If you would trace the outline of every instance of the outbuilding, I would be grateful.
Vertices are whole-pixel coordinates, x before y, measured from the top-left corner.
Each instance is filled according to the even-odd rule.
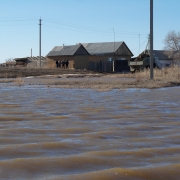
[[[55,46],[46,56],[48,61],[52,61],[54,64],[54,68],[55,66],[55,62],[58,61],[68,61],[69,63],[68,68],[73,69],[88,69],[89,58],[89,54],[86,49],[81,45],[83,44],[75,44],[77,45],[73,45],[65,46],[66,45],[60,46]]]
[[[90,54],[89,61],[90,63],[89,68],[92,70],[109,71],[109,72],[113,71],[118,72],[122,72],[129,71],[130,69],[128,64],[130,60],[133,55],[129,48],[128,47],[125,43],[126,42],[120,41],[122,42],[111,42],[91,43],[84,43],[82,44],[88,52]]]
[[[56,62],[60,62],[63,61],[68,60],[69,64],[69,68],[76,69],[87,69],[95,71],[108,72],[124,72],[129,71],[129,66],[128,64],[130,60],[133,55],[132,53],[125,43],[126,42],[104,42],[100,43],[82,43],[84,44],[79,43],[75,45],[65,46],[66,45],[60,46],[56,46],[46,55],[48,62],[52,61],[54,67],[56,66]]]
[[[40,60],[39,56],[34,57],[34,56],[32,57],[17,58],[13,59],[16,61],[16,67],[25,67],[32,68],[36,68],[40,67]],[[47,68],[47,61],[46,57],[43,57],[42,55],[41,60],[41,67],[43,68]]]
[[[160,63],[162,68],[168,67],[175,61],[173,59],[168,57],[169,52],[164,50],[153,50],[153,54],[157,59],[158,57],[158,59]]]

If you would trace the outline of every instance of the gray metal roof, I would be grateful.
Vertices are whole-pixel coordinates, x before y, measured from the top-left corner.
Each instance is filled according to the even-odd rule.
[[[115,53],[117,50],[124,42],[103,42],[99,43],[82,43],[82,44],[85,48],[91,55],[98,54],[106,54]]]
[[[159,60],[172,60],[172,58],[170,59],[167,54],[167,51],[163,50],[153,50],[153,54],[154,54],[156,58],[157,56]]]
[[[49,56],[63,56],[74,55],[78,49],[81,45],[79,44],[75,45],[65,46],[56,46],[46,55]]]
[[[37,57],[34,56],[32,57],[17,58],[13,59],[16,61],[24,61],[22,60],[27,61],[25,60],[34,61],[38,61],[39,60],[39,56],[35,56]],[[46,57],[41,56],[41,60],[44,61],[42,60],[46,60]]]

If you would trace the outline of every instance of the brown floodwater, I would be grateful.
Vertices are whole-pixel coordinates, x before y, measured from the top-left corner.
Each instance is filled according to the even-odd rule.
[[[112,90],[107,92],[98,92],[94,90],[81,89],[46,88],[46,86],[19,86],[0,84],[0,179],[15,179],[22,180],[26,179],[55,180],[180,180],[180,87],[149,90],[145,89]]]

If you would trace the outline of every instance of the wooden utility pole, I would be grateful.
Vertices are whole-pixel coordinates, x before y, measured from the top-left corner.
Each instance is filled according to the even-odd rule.
[[[150,79],[153,79],[153,58],[154,60],[153,53],[153,0],[150,0]]]
[[[114,68],[115,64],[115,32],[113,27],[114,39],[114,54],[113,67],[113,73],[115,70],[115,66]]]
[[[39,55],[40,67],[41,69],[41,24],[42,26],[41,21],[43,20],[39,19]]]

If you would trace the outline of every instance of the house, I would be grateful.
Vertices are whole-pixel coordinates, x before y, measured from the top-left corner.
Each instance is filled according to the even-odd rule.
[[[0,64],[1,69],[2,68],[7,68],[5,67],[9,68],[13,68],[16,67],[16,62],[8,62]]]
[[[68,60],[69,62],[69,68],[78,69],[88,69],[96,71],[104,71],[108,72],[115,71],[119,72],[124,71],[129,71],[129,68],[128,63],[133,55],[132,53],[124,42],[103,42],[101,43],[85,43],[81,44],[81,43],[75,45],[67,46],[55,46],[47,55],[48,60],[55,60],[53,61],[62,60]]]
[[[100,69],[102,71],[110,71],[108,72],[114,71],[116,72],[129,71],[130,69],[128,65],[128,64],[130,60],[133,55],[132,53],[125,43],[125,42],[121,41],[123,42],[112,42],[92,43],[86,43],[82,44],[86,49],[89,53],[90,55],[89,59],[90,63],[90,67],[89,67],[91,70],[96,69],[96,70]],[[92,63],[92,67],[91,65]]]
[[[65,46],[66,45],[60,46],[55,46],[46,56],[48,61],[54,60],[54,68],[55,66],[55,61],[69,60],[69,66],[67,66],[71,69],[86,69],[88,68],[89,60],[89,54],[85,48],[84,48],[82,44],[75,44],[77,45],[73,45]]]
[[[158,59],[160,63],[162,68],[165,67],[169,67],[171,63],[172,64],[174,61],[171,57],[170,59],[167,54],[168,54],[168,52],[163,50],[153,50],[153,55],[158,58]]]
[[[32,68],[36,68],[40,67],[40,60],[39,56],[34,57],[34,56],[32,57],[17,58],[13,59],[16,61],[16,67],[25,67]],[[47,67],[47,61],[46,57],[43,57],[42,55],[41,60],[41,67],[43,68]]]

